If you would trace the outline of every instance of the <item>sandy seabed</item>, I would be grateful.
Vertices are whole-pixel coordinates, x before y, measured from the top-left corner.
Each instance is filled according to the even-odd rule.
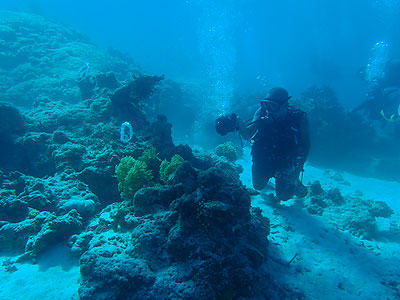
[[[271,223],[270,244],[270,267],[274,277],[279,282],[285,283],[308,299],[377,300],[393,300],[400,299],[400,256],[400,231],[387,235],[389,224],[400,224],[400,183],[361,177],[342,172],[317,168],[309,165],[305,168],[304,181],[307,185],[318,180],[324,189],[339,188],[343,196],[360,196],[364,199],[386,202],[395,212],[390,219],[378,218],[378,232],[383,232],[379,239],[366,239],[352,235],[348,230],[340,230],[334,226],[335,216],[315,216],[308,213],[300,203],[300,199],[295,199],[282,203],[272,203],[267,195],[272,191],[264,191],[260,194],[252,197],[252,205],[263,209],[263,214],[269,218]],[[79,267],[66,259],[64,250],[56,249],[38,261],[38,264],[16,264],[16,270],[7,273],[4,267],[0,268],[0,300],[37,299],[43,300],[58,299],[78,299]],[[245,185],[251,186],[251,161],[249,153],[245,151],[244,158],[238,162],[245,168],[241,178]],[[8,257],[0,257],[1,265]]]

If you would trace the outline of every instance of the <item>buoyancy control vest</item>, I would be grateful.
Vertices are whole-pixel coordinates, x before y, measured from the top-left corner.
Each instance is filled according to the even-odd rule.
[[[301,123],[306,114],[299,110],[289,107],[288,112],[285,119],[279,120],[275,120],[271,123],[262,118],[257,121],[257,132],[253,138],[253,144],[252,151],[253,159],[262,158],[268,159],[269,158],[274,160],[278,159],[285,160],[290,160],[295,158],[298,154],[300,149],[303,147],[301,137]],[[267,115],[264,111],[264,117]]]

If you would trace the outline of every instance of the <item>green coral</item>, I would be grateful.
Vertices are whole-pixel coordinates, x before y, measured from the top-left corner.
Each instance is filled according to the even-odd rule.
[[[155,147],[154,146],[150,144],[144,150],[138,160],[142,161],[146,163],[148,169],[152,171],[153,178],[157,180],[159,176],[159,170],[161,161],[159,157]]]
[[[215,152],[216,155],[224,157],[229,161],[234,162],[238,159],[238,154],[236,149],[234,145],[230,142],[226,142],[226,143],[221,144],[216,147]]]
[[[148,170],[146,162],[129,157],[125,157],[121,159],[120,164],[116,166],[116,175],[119,183],[118,188],[121,193],[122,199],[126,200],[130,200],[139,189],[152,183],[153,176],[150,170]]]
[[[149,145],[143,152],[141,156],[138,159],[142,161],[146,162],[146,164],[150,164],[152,161],[159,160],[158,155],[158,154],[155,147],[151,145]]]
[[[177,169],[184,161],[184,160],[180,155],[176,154],[171,158],[171,162],[168,162],[168,161],[164,159],[161,164],[160,167],[160,176],[161,180],[165,183],[172,177],[174,173]]]

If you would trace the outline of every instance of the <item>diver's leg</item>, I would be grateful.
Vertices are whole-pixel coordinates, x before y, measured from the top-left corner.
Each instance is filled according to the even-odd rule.
[[[296,187],[297,185],[295,180],[290,176],[284,176],[286,175],[281,173],[275,177],[276,195],[279,199],[285,201],[291,199],[294,195],[296,191]]]
[[[295,195],[300,198],[307,196],[309,190],[302,183],[299,178],[300,171],[290,169],[279,173],[275,176],[276,190],[276,194],[279,199],[285,201],[291,199]]]
[[[288,200],[295,195],[299,197],[305,197],[308,192],[307,188],[302,184],[299,178],[300,173],[299,169],[294,167],[291,162],[283,162],[282,164],[284,167],[279,171],[275,175],[276,194],[278,198],[284,201]]]
[[[272,172],[270,171],[267,163],[263,161],[259,160],[253,160],[252,171],[252,180],[254,189],[259,190],[261,190],[267,186],[269,180],[272,176]]]
[[[303,198],[307,196],[308,194],[308,190],[306,186],[298,179],[297,182],[296,190],[295,191],[295,195],[300,198]]]

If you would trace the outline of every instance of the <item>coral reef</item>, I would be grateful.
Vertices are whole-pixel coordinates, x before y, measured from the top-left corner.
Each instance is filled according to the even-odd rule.
[[[182,157],[180,155],[176,154],[171,158],[171,162],[166,161],[168,160],[164,160],[161,162],[160,169],[160,176],[161,180],[165,183],[167,183],[169,179],[173,176],[174,173],[177,169],[184,161]]]
[[[134,79],[121,87],[116,89],[114,93],[110,97],[114,105],[119,106],[127,107],[129,103],[140,104],[145,100],[152,95],[156,85],[165,78],[162,76],[140,75],[133,78]]]
[[[231,142],[228,142],[221,144],[216,147],[215,152],[216,155],[224,157],[228,160],[232,162],[235,162],[238,158],[238,154],[236,149],[232,143]]]
[[[160,175],[160,167],[161,161],[155,147],[151,144],[149,144],[144,150],[142,154],[142,155],[137,159],[146,163],[148,169],[151,170],[154,180],[157,181]]]
[[[134,159],[133,157],[124,157],[116,168],[115,172],[118,180],[118,188],[121,192],[121,196],[123,200],[129,201],[135,194],[139,189],[148,185],[152,182],[153,177],[150,170],[147,169],[147,164],[143,161]]]
[[[40,92],[33,91],[20,103],[27,104],[33,98],[37,99],[31,109],[22,111],[23,129],[11,144],[11,151],[17,158],[11,167],[1,164],[0,248],[18,256],[18,260],[35,259],[57,243],[68,245],[72,257],[80,260],[81,280],[79,292],[81,299],[254,299],[267,299],[277,295],[278,286],[269,277],[267,266],[269,223],[259,210],[250,208],[250,195],[239,179],[240,168],[227,160],[198,151],[194,151],[187,145],[173,145],[171,126],[165,115],[159,114],[150,99],[163,78],[156,76],[140,76],[124,83],[117,80],[121,71],[128,69],[127,65],[117,68],[110,64],[108,69],[95,75],[82,73],[77,83],[74,77],[85,59],[69,74],[71,81],[59,83],[69,95],[68,103],[52,89],[52,85],[40,86]],[[119,142],[119,126],[124,121],[132,122],[134,138],[127,144]],[[145,111],[152,111],[157,118],[153,123],[149,122]],[[160,89],[166,97],[172,99],[167,93],[168,89]],[[90,61],[90,70],[97,65]],[[60,72],[59,77],[66,78],[65,73]],[[15,157],[7,154],[5,160]],[[120,201],[120,191],[123,199],[129,201]]]
[[[332,226],[341,230],[348,230],[353,234],[368,239],[372,239],[377,237],[378,230],[377,225],[377,218],[389,218],[395,213],[385,202],[377,201],[365,200],[359,197],[352,196],[344,197],[337,188],[333,188],[326,191],[322,189],[321,184],[317,181],[312,183],[310,187],[311,191],[309,197],[304,199],[304,205],[308,212],[315,215],[324,216],[331,221]]]
[[[124,85],[116,89],[110,95],[111,101],[115,115],[121,120],[127,121],[134,125],[139,129],[143,129],[148,126],[146,116],[144,110],[144,106],[146,106],[146,100],[152,95],[155,88],[164,77],[162,76],[141,75],[135,78]]]
[[[167,121],[167,117],[164,115],[158,115],[156,121],[151,124],[149,128],[147,128],[147,139],[151,141],[154,146],[161,156],[167,156],[168,149],[173,148],[172,133],[172,125]]]
[[[12,135],[20,135],[24,133],[25,127],[25,123],[24,119],[18,110],[13,106],[7,103],[0,103],[0,135],[3,139],[8,138]]]
[[[25,130],[25,121],[18,109],[11,105],[7,103],[0,103],[0,137],[2,144],[0,148],[0,164],[4,166],[4,168],[12,168],[13,160],[8,159],[11,157],[17,159],[18,157],[14,151],[14,146],[16,137],[23,135]]]
[[[47,247],[57,242],[67,241],[70,236],[81,232],[83,223],[87,223],[95,214],[99,199],[88,189],[87,185],[70,175],[71,179],[63,176],[58,176],[41,179],[15,172],[2,178],[2,185],[0,205],[0,244],[2,251],[8,251],[20,254],[28,254],[34,257]]]
[[[82,228],[81,218],[78,212],[74,209],[69,211],[67,214],[57,217],[50,215],[48,219],[42,225],[39,232],[35,235],[30,236],[25,247],[25,252],[29,253],[35,257],[51,247],[53,245],[66,240],[73,235],[81,232]]]
[[[264,279],[268,277],[265,265],[267,258],[269,224],[259,211],[250,209],[250,197],[246,189],[242,186],[234,169],[223,170],[215,167],[202,171],[196,171],[187,161],[177,169],[173,180],[168,185],[143,188],[135,194],[133,204],[126,202],[115,208],[108,227],[99,227],[100,233],[89,242],[89,249],[81,256],[81,272],[83,280],[80,290],[80,298],[85,299],[165,299],[165,295],[172,299],[223,299],[227,297],[234,299],[267,299],[265,295],[272,294],[271,283]],[[111,275],[106,277],[97,277],[99,273]],[[136,221],[125,222],[128,218]],[[110,228],[120,228],[115,231]]]
[[[59,100],[76,103],[81,98],[79,89],[76,81],[80,68],[87,62],[90,67],[90,73],[104,72],[112,70],[124,79],[129,73],[130,65],[116,56],[100,51],[81,34],[73,30],[51,22],[38,15],[27,14],[7,11],[0,11],[0,39],[1,43],[0,60],[0,99],[12,102],[16,104],[31,107],[34,101]]]

